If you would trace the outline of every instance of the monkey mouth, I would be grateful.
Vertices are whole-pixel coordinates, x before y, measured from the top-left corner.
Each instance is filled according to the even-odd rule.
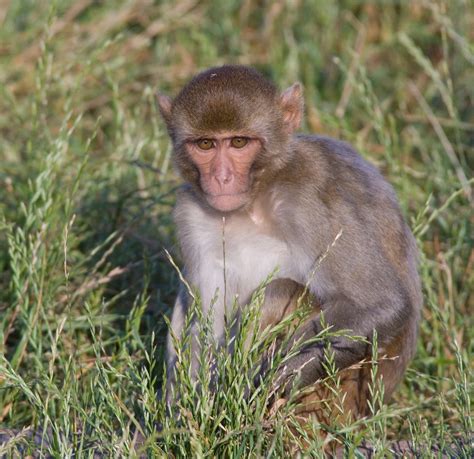
[[[232,193],[205,193],[207,197],[216,198],[222,197],[237,196],[242,196],[247,195],[248,191],[246,190],[247,191]]]
[[[245,192],[233,193],[205,194],[207,202],[215,209],[222,212],[229,212],[238,209],[242,207],[247,203],[248,199],[248,191],[243,191]]]

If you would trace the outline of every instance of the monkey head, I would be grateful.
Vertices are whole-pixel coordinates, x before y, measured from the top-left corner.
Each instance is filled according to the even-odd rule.
[[[181,91],[174,100],[164,95],[158,95],[158,104],[173,144],[175,163],[181,175],[210,206],[221,213],[239,209],[251,203],[254,197],[279,169],[292,159],[288,144],[301,121],[303,108],[302,87],[298,82],[280,94],[275,86],[254,69],[243,66],[228,65],[209,69],[195,76]]]

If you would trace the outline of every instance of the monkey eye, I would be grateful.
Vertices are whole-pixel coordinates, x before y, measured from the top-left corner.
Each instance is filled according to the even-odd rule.
[[[196,142],[197,146],[202,150],[209,150],[214,147],[214,142],[210,139],[201,139],[197,141]]]
[[[231,143],[232,147],[237,148],[242,148],[248,144],[248,139],[244,137],[234,137],[231,139]]]

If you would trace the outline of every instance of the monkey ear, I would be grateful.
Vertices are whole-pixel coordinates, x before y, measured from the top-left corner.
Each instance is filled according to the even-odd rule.
[[[167,126],[169,127],[171,116],[172,100],[170,97],[163,94],[158,93],[156,97],[157,97],[157,101],[160,112]]]
[[[304,100],[303,99],[303,88],[300,82],[296,82],[282,93],[280,97],[280,102],[282,109],[285,124],[289,134],[299,128],[303,115]]]

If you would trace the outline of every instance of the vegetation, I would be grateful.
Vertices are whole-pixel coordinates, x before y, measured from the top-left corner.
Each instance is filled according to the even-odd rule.
[[[390,456],[391,441],[401,439],[413,443],[423,457],[432,457],[434,445],[457,457],[473,457],[472,389],[474,278],[472,170],[474,166],[474,44],[474,9],[466,0],[363,1],[359,0],[228,1],[164,0],[104,1],[82,0],[4,0],[0,2],[0,425],[4,428],[34,427],[39,439],[28,451],[50,457],[88,457],[99,451],[106,457],[147,455],[151,457],[285,457],[298,445],[305,455],[322,458],[323,442],[335,439],[352,458],[363,440],[369,440],[377,458]],[[417,354],[391,405],[379,404],[374,386],[373,418],[353,424],[334,421],[329,425],[312,425],[316,435],[296,431],[294,403],[272,412],[268,403],[273,394],[261,389],[250,401],[244,397],[246,368],[251,368],[261,343],[234,355],[219,357],[222,391],[216,396],[191,384],[185,370],[180,377],[183,396],[179,416],[165,416],[164,404],[155,396],[162,386],[166,324],[179,278],[164,249],[179,263],[171,212],[179,180],[172,171],[169,143],[153,99],[157,89],[173,95],[197,70],[226,62],[254,65],[284,87],[299,79],[305,87],[306,115],[304,130],[346,139],[381,169],[395,187],[407,219],[415,233],[421,253],[420,265],[425,299]],[[0,448],[0,457],[11,454],[27,440],[21,431]],[[248,319],[256,318],[260,297],[256,294]],[[204,357],[202,379],[208,377]],[[206,323],[203,319],[202,336],[206,338]],[[328,432],[326,440],[316,432]]]

